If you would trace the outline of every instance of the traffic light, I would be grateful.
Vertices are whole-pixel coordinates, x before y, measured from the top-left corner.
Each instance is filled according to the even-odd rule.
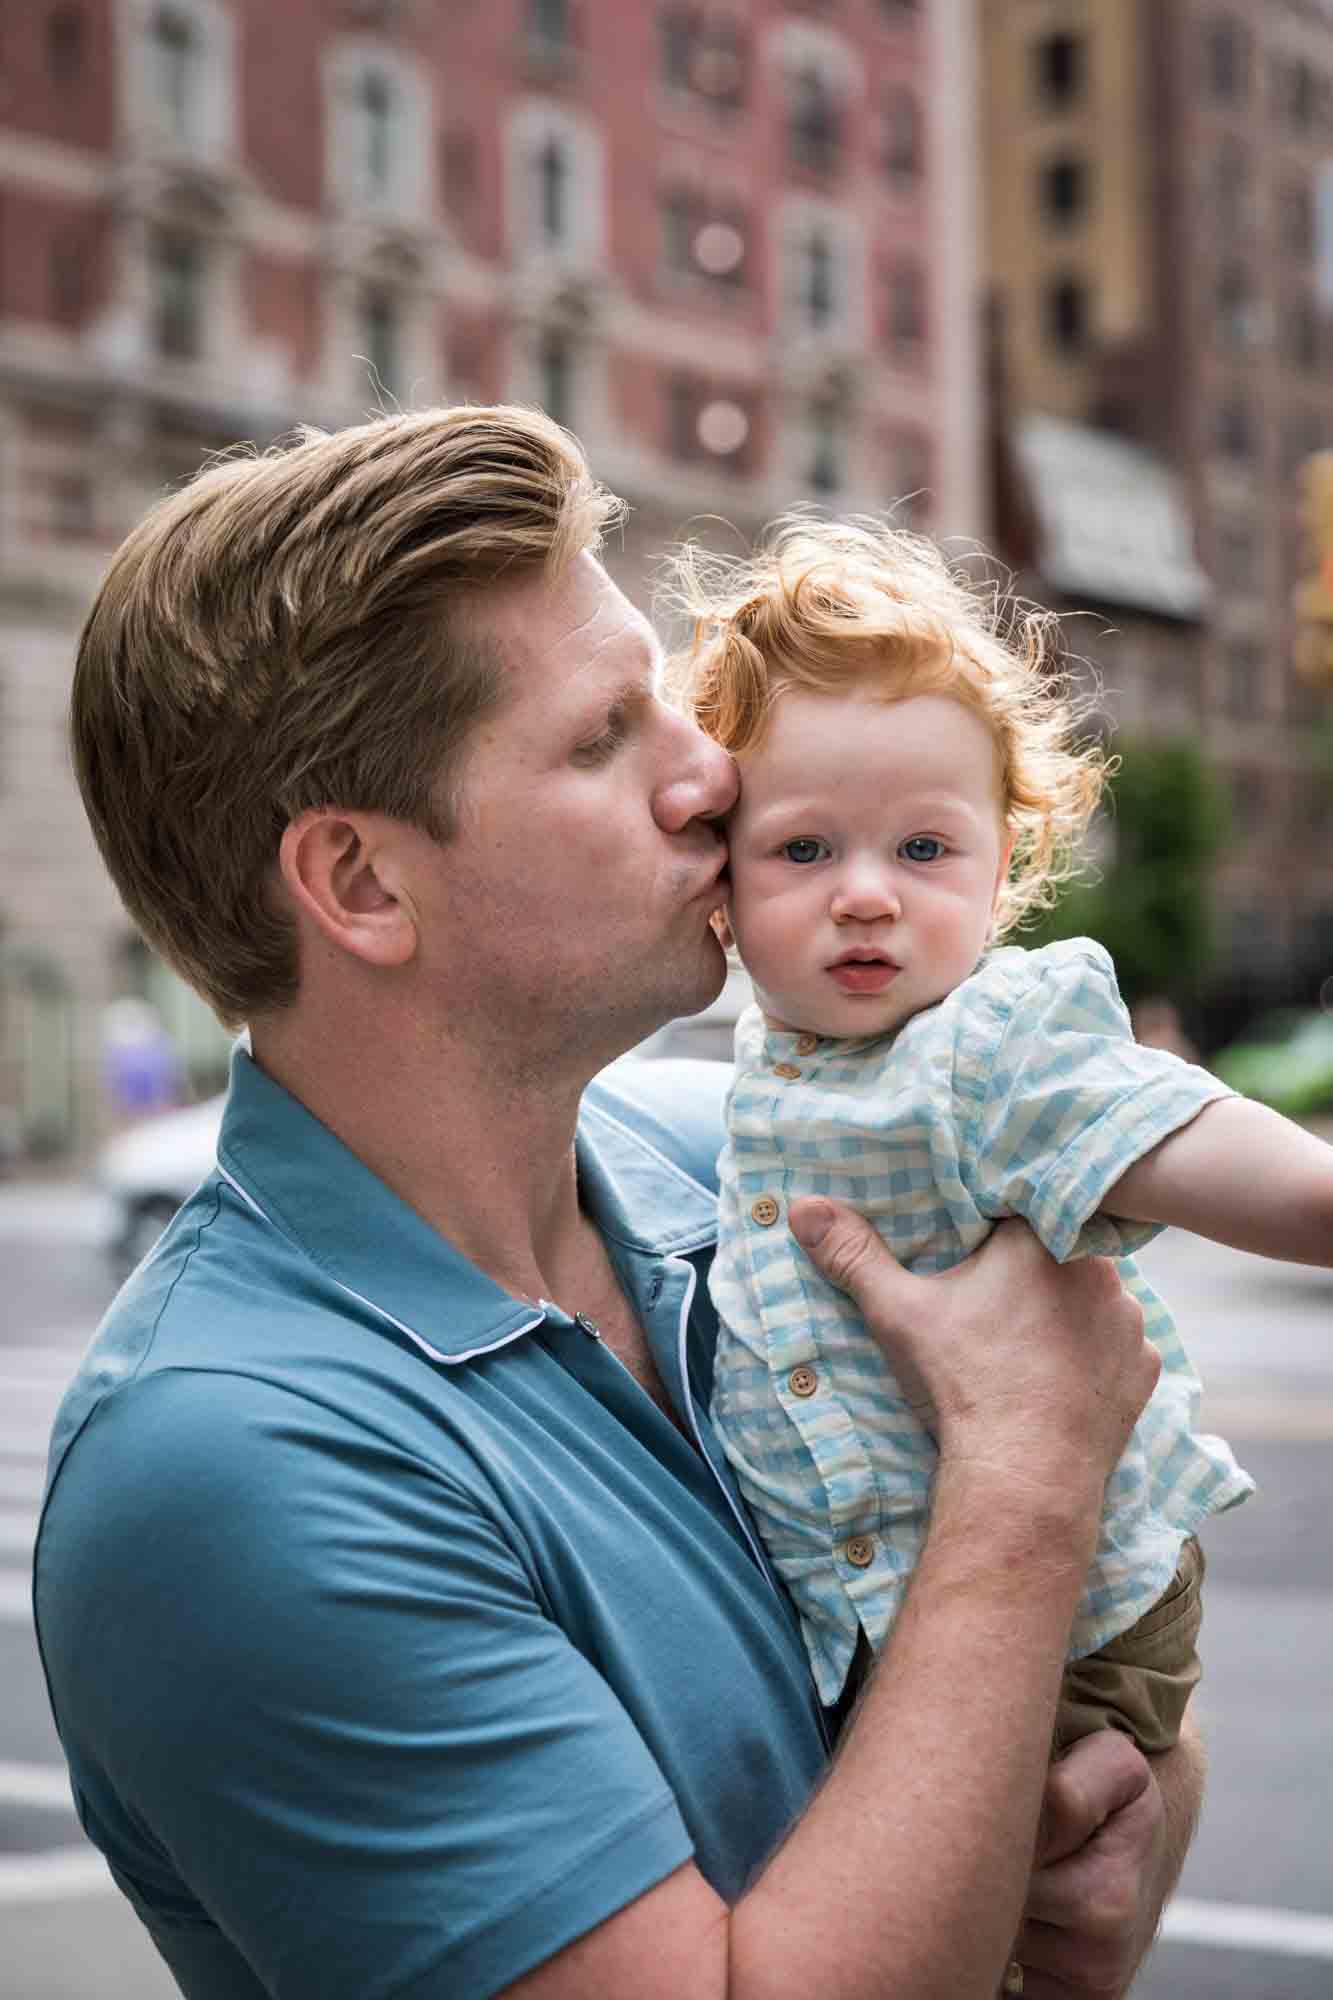
[[[1296,588],[1293,601],[1296,620],[1294,663],[1297,674],[1314,685],[1333,688],[1333,449],[1317,452],[1306,459],[1302,471],[1309,558],[1306,575]]]

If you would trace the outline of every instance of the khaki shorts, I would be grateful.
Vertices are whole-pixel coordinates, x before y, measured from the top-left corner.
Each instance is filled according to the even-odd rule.
[[[1067,1666],[1057,1716],[1055,1742],[1057,1751],[1100,1728],[1113,1727],[1129,1733],[1146,1755],[1164,1751],[1177,1742],[1185,1709],[1201,1672],[1196,1650],[1202,1615],[1200,1591],[1206,1562],[1198,1542],[1191,1536],[1183,1545],[1176,1575],[1165,1593],[1138,1623],[1100,1650]]]

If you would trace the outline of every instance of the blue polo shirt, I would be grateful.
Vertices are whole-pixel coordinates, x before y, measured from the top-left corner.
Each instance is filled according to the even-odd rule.
[[[420,2000],[492,1995],[693,1858],[720,1895],[732,1901],[805,1804],[826,1762],[824,1731],[792,1613],[760,1557],[706,1416],[716,1327],[705,1280],[715,1232],[713,1177],[724,1071],[698,1063],[620,1065],[588,1090],[577,1140],[581,1194],[644,1328],[689,1443],[599,1341],[562,1310],[519,1302],[458,1254],[243,1053],[236,1056],[217,1167],[113,1304],[57,1417],[34,1575],[39,1639],[80,1816],[190,2000]]]

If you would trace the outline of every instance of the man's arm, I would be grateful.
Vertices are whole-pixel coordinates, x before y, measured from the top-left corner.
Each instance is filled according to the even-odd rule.
[[[1333,1147],[1266,1107],[1239,1097],[1208,1103],[1188,1124],[1159,1143],[1122,1176],[1102,1202],[1102,1212],[1115,1217],[1181,1227],[1233,1247],[1288,1261],[1333,1267]]]
[[[817,1992],[828,2000],[992,2000],[1019,1921],[1037,1830],[1067,1634],[1095,1539],[1104,1483],[1155,1380],[1158,1362],[1142,1342],[1141,1315],[1108,1266],[1093,1259],[1058,1268],[1023,1226],[1003,1225],[977,1256],[938,1278],[904,1274],[862,1220],[826,1202],[794,1204],[791,1222],[824,1272],[851,1292],[940,1441],[929,1538],[897,1623],[821,1792],[744,1897],[730,1911],[689,1865],[509,1989],[514,2000],[572,2000],[589,1992],[646,2000],[778,2000]],[[805,1229],[818,1215],[832,1224],[816,1248]],[[1095,1320],[1103,1338],[1087,1343],[1087,1323]]]

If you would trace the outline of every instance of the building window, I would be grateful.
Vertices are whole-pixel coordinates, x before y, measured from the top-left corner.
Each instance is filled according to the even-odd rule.
[[[1314,125],[1320,92],[1315,74],[1308,63],[1298,59],[1287,67],[1283,96],[1286,119],[1294,131],[1307,132]]]
[[[1215,221],[1223,237],[1234,237],[1248,227],[1250,195],[1250,164],[1246,148],[1236,140],[1229,138],[1223,140],[1214,159],[1211,179]]]
[[[1224,665],[1227,710],[1233,717],[1252,719],[1260,713],[1262,659],[1259,649],[1250,641],[1235,641],[1228,645],[1225,652]]]
[[[840,490],[844,482],[845,427],[841,410],[833,404],[825,402],[813,405],[810,414],[810,452],[807,471],[807,480],[810,487],[818,493],[831,494]]]
[[[744,83],[744,54],[739,25],[725,16],[704,13],[699,7],[673,6],[664,10],[659,19],[662,78],[669,89],[689,92],[723,109],[734,109],[742,102]]]
[[[155,96],[171,136],[183,140],[190,136],[193,123],[200,53],[193,25],[185,16],[163,6],[154,16],[151,32]]]
[[[841,141],[841,115],[835,92],[825,76],[817,68],[805,67],[790,77],[789,89],[788,142],[790,159],[796,164],[820,173],[830,172],[837,162]]]
[[[547,244],[557,244],[563,241],[567,233],[569,168],[564,149],[559,140],[552,134],[547,136],[537,151],[534,162],[534,172],[536,184],[536,211],[540,236]]]
[[[87,303],[87,246],[79,237],[71,236],[56,241],[51,248],[48,268],[51,317],[60,324],[68,326],[78,325],[82,321]]]
[[[1060,277],[1048,286],[1045,299],[1046,336],[1050,345],[1062,353],[1072,355],[1083,352],[1087,347],[1090,329],[1090,313],[1087,287],[1081,280],[1071,277]]]
[[[1046,220],[1057,227],[1067,227],[1084,215],[1088,205],[1088,169],[1082,159],[1062,157],[1045,163],[1040,170],[1040,209]]]
[[[1315,230],[1313,189],[1308,182],[1292,182],[1282,190],[1279,197],[1279,211],[1282,245],[1289,255],[1302,261],[1309,261],[1314,251]]]
[[[900,356],[917,354],[925,338],[926,303],[924,271],[916,261],[901,260],[892,265],[886,273],[886,340],[891,350]]]
[[[1243,462],[1252,458],[1255,447],[1255,435],[1253,413],[1248,399],[1238,391],[1222,398],[1215,412],[1214,436],[1217,449],[1222,456],[1236,462]]]
[[[48,73],[52,81],[64,85],[74,81],[82,74],[85,51],[85,21],[82,9],[75,6],[58,6],[48,15],[46,25],[46,56]]]
[[[925,531],[929,518],[930,453],[925,438],[911,433],[902,433],[889,442],[889,502],[895,525],[916,532]]]
[[[50,482],[51,528],[54,535],[63,540],[87,540],[93,537],[95,526],[93,484],[89,474],[71,471],[54,475]]]
[[[677,188],[666,191],[660,201],[662,262],[665,269],[675,275],[704,277],[723,288],[744,284],[747,243],[745,218],[734,210],[712,210],[704,196],[690,189]]]
[[[917,15],[920,9],[920,0],[879,0],[880,12],[891,25],[899,25],[909,21]]]
[[[808,328],[815,331],[825,330],[836,316],[835,260],[832,246],[824,230],[816,229],[810,232],[803,243],[799,271],[799,302],[801,317]]]
[[[890,182],[901,187],[915,184],[921,176],[923,161],[922,121],[918,100],[914,92],[904,87],[893,87],[885,96],[883,110],[883,163],[885,175]]]
[[[1035,89],[1038,102],[1044,109],[1064,109],[1076,103],[1083,93],[1086,83],[1086,46],[1081,38],[1067,33],[1056,33],[1044,37],[1035,44],[1033,53]]]
[[[165,231],[155,238],[150,258],[150,280],[153,346],[158,355],[171,360],[190,361],[200,358],[203,350],[203,286],[204,264],[201,246],[195,239]]]
[[[1245,266],[1227,265],[1218,275],[1215,288],[1215,316],[1218,335],[1223,344],[1235,351],[1242,351],[1255,345],[1259,331],[1259,311],[1252,280]]]
[[[1284,316],[1287,355],[1292,366],[1305,371],[1312,371],[1320,366],[1322,339],[1322,326],[1321,317],[1310,298],[1304,296],[1289,301]]]
[[[362,183],[367,193],[373,197],[382,197],[390,191],[394,179],[393,165],[395,115],[394,91],[390,80],[378,69],[366,69],[360,77],[356,95],[361,157]]]
[[[1248,38],[1242,26],[1229,15],[1216,17],[1209,27],[1206,39],[1206,56],[1209,87],[1214,97],[1225,102],[1236,100],[1247,93],[1249,81],[1249,49]]]
[[[1258,571],[1258,552],[1255,537],[1248,529],[1234,523],[1225,523],[1218,528],[1216,543],[1216,563],[1214,580],[1230,594],[1246,593],[1254,588]]]
[[[572,356],[570,339],[562,330],[552,328],[544,330],[539,341],[537,361],[538,365],[539,399],[541,406],[555,422],[568,426],[572,420]]]
[[[527,13],[528,34],[531,41],[544,48],[557,49],[568,47],[571,41],[571,11],[568,0],[528,0]]]
[[[746,450],[752,431],[751,415],[742,401],[688,375],[678,374],[668,379],[666,390],[667,444],[671,456],[685,462],[704,460],[730,471],[746,470]]]
[[[401,315],[399,303],[392,291],[382,285],[369,285],[362,291],[359,306],[359,329],[362,353],[375,392],[395,398],[402,392]]]

